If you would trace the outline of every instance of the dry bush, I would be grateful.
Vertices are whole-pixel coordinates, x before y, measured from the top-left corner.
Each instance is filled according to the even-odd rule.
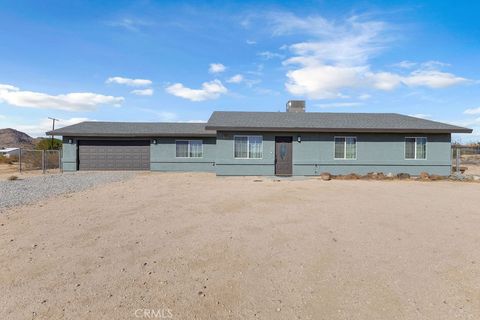
[[[342,180],[357,180],[361,178],[361,176],[357,174],[353,173],[349,173],[351,174],[343,175],[338,175],[334,176],[335,179]]]
[[[0,163],[4,164],[8,164],[12,161],[10,159],[2,155],[0,157]]]
[[[18,176],[13,175],[11,177],[10,175],[7,179],[10,181],[13,181],[18,179]]]

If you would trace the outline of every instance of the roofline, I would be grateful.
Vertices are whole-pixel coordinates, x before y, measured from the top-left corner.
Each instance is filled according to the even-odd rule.
[[[204,127],[208,130],[225,131],[265,131],[272,132],[272,131],[287,132],[349,132],[388,133],[471,133],[474,131],[472,129],[466,128],[438,129],[403,129],[381,128],[320,128],[278,127],[242,127],[220,126],[208,126]]]
[[[216,132],[210,133],[160,133],[139,134],[135,133],[116,134],[108,133],[87,133],[59,132],[55,132],[49,131],[45,134],[51,137],[51,135],[67,137],[140,137],[144,138],[167,137],[216,137]]]

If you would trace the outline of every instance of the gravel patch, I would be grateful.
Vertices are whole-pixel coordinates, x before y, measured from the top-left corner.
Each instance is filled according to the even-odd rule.
[[[80,191],[107,183],[122,181],[133,177],[137,173],[133,172],[77,172],[73,173],[68,173],[53,175],[45,175],[26,178],[12,181],[5,180],[0,182],[0,210],[12,207],[31,203],[58,195]]]

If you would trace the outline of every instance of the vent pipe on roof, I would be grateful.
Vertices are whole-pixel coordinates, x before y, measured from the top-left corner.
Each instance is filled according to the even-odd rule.
[[[305,100],[289,100],[286,105],[286,112],[291,112],[296,113],[305,112]]]

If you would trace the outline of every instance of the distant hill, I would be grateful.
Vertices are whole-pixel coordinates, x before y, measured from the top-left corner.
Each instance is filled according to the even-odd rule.
[[[0,147],[15,147],[30,148],[34,148],[38,140],[31,137],[25,133],[19,131],[11,128],[7,128],[5,129],[0,129]]]

